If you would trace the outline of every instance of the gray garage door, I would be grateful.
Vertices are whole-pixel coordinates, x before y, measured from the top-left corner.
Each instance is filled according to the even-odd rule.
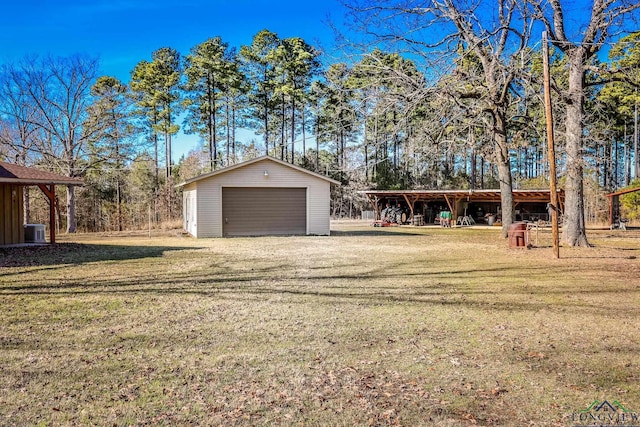
[[[306,234],[306,188],[222,188],[223,236],[277,235]]]

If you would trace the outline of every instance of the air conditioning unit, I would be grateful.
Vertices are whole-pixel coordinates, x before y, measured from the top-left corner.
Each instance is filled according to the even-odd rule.
[[[45,224],[25,224],[24,227],[25,239],[25,243],[46,243],[45,234]]]

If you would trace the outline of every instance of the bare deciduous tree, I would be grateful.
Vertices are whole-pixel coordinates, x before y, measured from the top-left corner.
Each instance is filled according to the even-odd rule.
[[[36,112],[35,116],[26,122],[37,127],[44,135],[38,141],[38,150],[45,160],[54,166],[60,172],[69,177],[80,177],[88,164],[84,160],[87,143],[92,137],[93,130],[86,126],[87,110],[91,102],[90,91],[98,70],[98,59],[81,56],[73,56],[62,58],[47,57],[40,59],[26,59],[18,65],[19,71],[16,84],[29,100]],[[67,186],[67,232],[76,232],[75,207],[75,186]]]
[[[477,85],[468,85],[463,89],[451,87],[451,96],[473,98],[482,104],[481,112],[489,118],[492,138],[495,144],[496,160],[499,175],[502,203],[503,233],[505,237],[514,217],[511,168],[509,151],[508,124],[507,110],[513,81],[520,72],[523,65],[523,53],[528,45],[533,14],[529,13],[526,2],[515,0],[464,2],[456,2],[452,0],[401,0],[383,3],[375,1],[360,2],[353,0],[346,5],[354,12],[355,19],[364,26],[366,32],[381,41],[392,41],[399,43],[426,58],[432,74],[434,69],[450,71],[450,58],[461,53],[474,55],[480,63],[479,75],[474,76]],[[433,34],[440,34],[438,39]]]
[[[579,6],[573,6],[587,9],[590,2],[590,13],[578,13],[574,10],[570,13],[572,26],[578,17],[585,16],[588,21],[578,23],[580,29],[573,38],[569,31],[569,20],[566,14],[569,2],[558,0],[545,0],[537,3],[538,16],[545,25],[554,45],[566,55],[568,66],[568,81],[566,87],[561,89],[562,99],[566,106],[565,127],[566,169],[566,195],[562,238],[563,242],[571,246],[588,246],[584,209],[584,196],[583,173],[584,155],[583,150],[584,142],[583,128],[585,96],[585,78],[590,66],[590,60],[613,35],[620,31],[624,19],[639,8],[640,4],[635,0],[593,0],[587,3],[579,2]]]
[[[9,63],[3,66],[0,72],[0,117],[0,153],[10,157],[18,164],[27,166],[36,155],[36,143],[42,135],[38,126],[34,125],[36,121],[38,112],[25,92],[19,89],[22,78],[19,69]],[[28,224],[30,217],[30,204],[29,191],[24,191],[24,219]]]

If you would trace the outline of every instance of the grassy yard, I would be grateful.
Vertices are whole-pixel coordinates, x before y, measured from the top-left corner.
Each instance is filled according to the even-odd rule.
[[[629,411],[640,411],[640,231],[593,231],[588,235],[595,248],[561,248],[561,260],[553,259],[546,231],[538,236],[540,248],[510,251],[496,229],[374,228],[364,223],[335,223],[330,237],[276,237],[197,240],[178,236],[92,235],[62,236],[63,243],[52,247],[0,249],[0,425],[93,425],[354,426],[404,425],[569,426],[577,423],[571,418],[595,401],[617,401]]]

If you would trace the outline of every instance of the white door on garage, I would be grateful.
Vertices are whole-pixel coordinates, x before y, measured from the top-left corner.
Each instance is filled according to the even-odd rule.
[[[306,234],[307,215],[306,188],[248,188],[228,187],[222,189],[223,236],[281,235],[302,235]]]
[[[197,235],[197,223],[196,219],[197,207],[197,199],[195,191],[185,191],[183,194],[183,204],[184,208],[183,217],[183,228],[187,231],[192,235]]]

